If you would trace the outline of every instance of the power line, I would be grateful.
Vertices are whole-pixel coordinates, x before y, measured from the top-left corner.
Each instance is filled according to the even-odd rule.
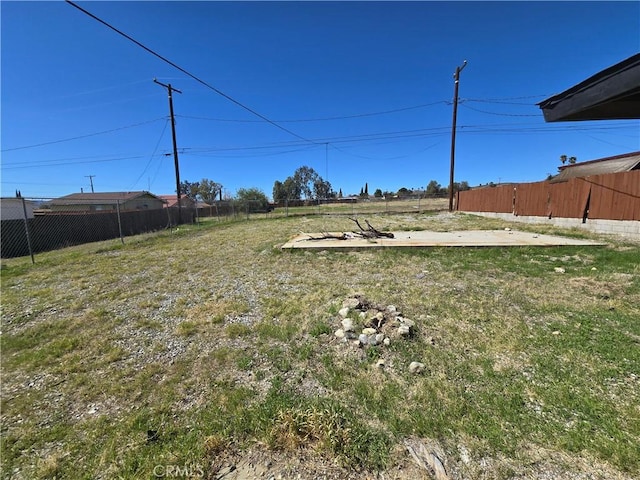
[[[446,100],[441,100],[435,102],[375,112],[336,116],[301,119],[285,119],[273,120],[279,123],[292,123],[313,122],[337,120],[357,118],[382,115],[423,108],[442,104],[449,105],[453,102]],[[472,102],[496,104],[522,105],[531,106],[535,106],[535,103],[525,102],[512,102],[507,100],[515,99],[536,98],[544,97],[544,95],[537,95],[535,96],[511,97],[482,99],[476,98],[460,99],[458,103]],[[185,115],[176,115],[177,117],[189,119],[237,123],[256,123],[260,120],[236,119],[231,119],[208,117]]]
[[[36,144],[10,148],[6,149],[0,150],[2,152],[6,152],[26,149],[71,141],[100,135],[105,134],[136,127],[143,125],[152,123],[167,118],[165,117],[161,117],[155,119],[126,126],[98,132],[83,135]]]
[[[540,117],[540,114],[513,114],[493,112],[479,109],[471,107],[461,102],[460,105],[468,109],[473,110],[477,112],[494,115],[500,116],[519,117]]]
[[[315,149],[324,145],[316,144],[310,145],[306,144],[300,146],[300,148],[291,149],[274,152],[269,152],[257,153],[253,152],[249,153],[239,153],[234,155],[230,154],[202,153],[193,153],[187,152],[187,155],[191,155],[199,157],[226,158],[248,158],[265,157],[276,156],[305,151]]]
[[[74,162],[54,163],[43,163],[37,164],[38,168],[43,168],[61,166],[74,165],[79,164],[102,163],[118,161],[129,160],[141,158],[145,158],[142,156],[128,156],[126,157],[122,157],[109,159],[89,161]],[[2,167],[3,170],[8,170],[23,169],[28,168],[33,169],[34,165],[21,165],[19,166],[14,166]]]
[[[359,158],[370,160],[381,160],[386,161],[393,160],[397,160],[417,155],[426,151],[438,145],[443,142],[437,142],[434,144],[432,144],[416,152],[411,153],[398,156],[388,157],[373,157],[355,154],[334,146],[329,143],[330,147],[347,155]]]
[[[517,96],[511,97],[499,97],[478,99],[478,98],[461,99],[460,102],[467,101],[481,102],[490,103],[504,103],[506,104],[511,103],[516,104],[535,105],[535,104],[519,102],[507,102],[510,100],[521,100],[534,98],[543,99],[551,96],[553,94],[540,94],[538,95]]]
[[[486,103],[490,104],[509,105],[517,105],[532,106],[536,106],[535,103],[527,102],[520,102],[504,101],[484,99],[478,99],[469,98],[465,99],[460,99],[459,102],[460,104],[472,102],[470,103]]]
[[[37,166],[41,163],[61,162],[75,160],[100,159],[106,160],[110,157],[114,155],[121,157],[126,154],[119,154],[103,155],[97,155],[74,157],[68,157],[52,159],[40,160],[31,160],[15,162],[11,162],[3,161],[2,166],[3,169],[9,166],[18,166],[20,165]]]
[[[213,91],[228,100],[270,124],[286,132],[295,137],[310,143],[316,143],[299,135],[273,121],[231,97],[215,87],[171,61],[156,52],[110,24],[77,5],[70,0],[65,0],[66,2],[125,38],[134,43],[146,51],[190,77]]]
[[[557,125],[530,123],[503,123],[479,125],[475,124],[457,126],[459,133],[470,134],[527,134],[581,132],[608,133],[612,131],[618,132],[624,129],[637,129],[637,121],[609,124],[589,124],[583,123],[576,125],[565,124]],[[441,136],[446,134],[451,127],[434,127],[427,129],[418,129],[349,136],[331,137],[315,139],[314,146],[323,145],[327,143],[349,143],[372,142],[383,140],[405,139],[419,137]],[[2,170],[39,167],[61,166],[108,162],[133,159],[147,158],[147,155],[131,154],[114,154],[117,158],[100,158],[109,156],[108,154],[93,156],[67,157],[52,159],[22,161],[13,163],[3,160],[2,165]],[[308,145],[306,142],[294,141],[283,142],[261,145],[221,147],[180,147],[181,154],[198,155],[209,152],[224,152],[292,148]],[[167,117],[162,117],[165,121],[165,129],[167,124]],[[634,134],[629,138],[637,138]]]
[[[457,128],[466,134],[507,133],[525,134],[530,133],[556,133],[586,131],[618,130],[622,128],[636,128],[636,124],[631,122],[627,125],[577,125],[516,124],[459,125]],[[435,127],[427,129],[419,129],[350,136],[317,138],[315,140],[316,144],[333,143],[345,143],[375,141],[388,139],[418,137],[441,136],[449,133],[451,127]],[[228,147],[182,147],[183,153],[190,154],[196,154],[206,152],[215,152],[268,149],[275,148],[286,148],[304,144],[297,142],[283,142],[274,144]]]
[[[274,120],[279,123],[294,123],[311,122],[328,121],[376,116],[422,108],[423,108],[440,104],[447,104],[446,100],[431,103],[399,108],[385,111],[348,115],[317,118],[301,119]],[[204,120],[225,122],[248,123],[255,123],[260,121],[254,120],[232,119],[226,119],[206,117],[181,115],[175,115],[178,117],[188,119]]]
[[[168,118],[163,127],[161,134],[147,163],[145,167],[139,176],[132,185],[129,190],[133,190],[133,188],[147,171],[158,149],[167,127],[169,122]]]

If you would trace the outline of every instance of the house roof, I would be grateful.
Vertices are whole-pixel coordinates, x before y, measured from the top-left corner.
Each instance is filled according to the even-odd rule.
[[[640,119],[640,53],[639,53],[601,71],[563,92],[538,103],[546,122],[592,120],[629,119]]]
[[[57,198],[47,202],[52,205],[76,205],[80,204],[84,205],[91,204],[95,205],[129,201],[142,196],[149,196],[161,200],[163,200],[147,191],[136,191],[132,192],[108,192],[86,193],[76,193]]]
[[[550,183],[558,183],[566,181],[571,178],[586,177],[592,175],[607,174],[625,172],[637,169],[640,169],[640,151],[616,156],[563,166],[560,167],[560,173],[550,180]]]
[[[167,207],[171,207],[177,204],[177,195],[175,194],[172,194],[168,195],[158,195],[156,196],[166,202],[167,206]],[[184,194],[180,196],[181,200],[186,200],[192,203],[193,203],[193,200]]]

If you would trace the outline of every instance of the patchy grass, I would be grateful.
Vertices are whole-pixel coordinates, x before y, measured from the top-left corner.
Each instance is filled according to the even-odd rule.
[[[1,273],[2,303],[2,419],[2,478],[150,478],[156,465],[199,465],[211,476],[223,452],[241,451],[259,443],[277,452],[309,451],[352,469],[378,471],[393,467],[395,447],[408,437],[436,439],[448,458],[448,468],[463,478],[504,478],[542,475],[538,466],[562,457],[563,469],[555,478],[574,478],[596,467],[603,478],[632,478],[640,475],[637,447],[640,443],[640,252],[638,245],[609,238],[608,247],[426,249],[336,252],[280,251],[278,247],[301,231],[352,230],[353,222],[342,213],[317,217],[262,218],[233,222],[207,221],[198,226],[132,238],[125,245],[103,242],[39,254],[33,267],[28,258],[4,260]],[[395,306],[416,323],[410,339],[391,338],[391,344],[359,349],[334,337],[343,300],[359,292],[372,302]],[[545,233],[567,233],[544,226],[514,226],[502,221],[466,215],[404,213],[366,217],[379,229],[440,230],[514,228]],[[425,371],[415,376],[407,370],[411,361],[423,362]],[[387,362],[383,370],[374,367],[380,358]]]

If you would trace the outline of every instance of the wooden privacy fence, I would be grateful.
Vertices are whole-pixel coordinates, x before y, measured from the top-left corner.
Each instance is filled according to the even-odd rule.
[[[551,218],[579,218],[583,219],[640,220],[640,169],[635,171],[590,176],[581,178],[573,178],[561,183],[540,182],[504,185],[478,188],[467,191],[458,192],[457,201],[457,211],[511,213],[518,216],[543,216]]]

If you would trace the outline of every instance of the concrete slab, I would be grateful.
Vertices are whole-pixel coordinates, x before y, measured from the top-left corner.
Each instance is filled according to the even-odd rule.
[[[467,231],[438,232],[428,231],[404,231],[392,232],[395,238],[364,239],[348,232],[346,240],[332,239],[315,239],[324,237],[325,233],[303,233],[295,237],[281,247],[283,249],[356,249],[396,247],[405,248],[436,247],[459,247],[534,246],[603,245],[606,244],[593,241],[541,234],[508,230],[500,230],[478,231]],[[332,232],[331,235],[341,235],[345,232]]]

